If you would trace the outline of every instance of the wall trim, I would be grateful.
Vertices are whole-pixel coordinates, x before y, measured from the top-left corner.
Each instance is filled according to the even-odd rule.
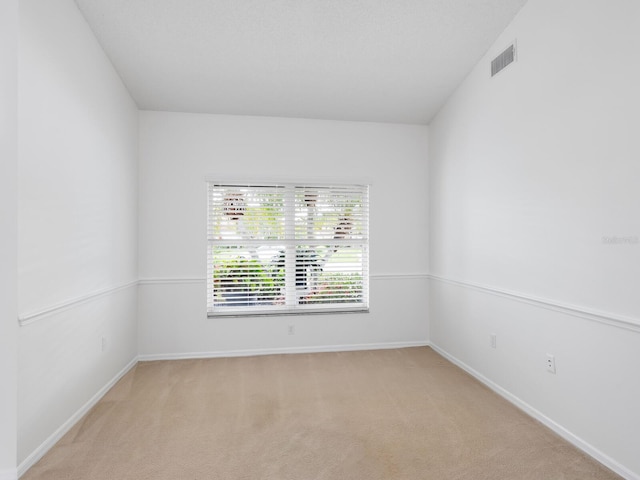
[[[449,361],[459,367],[485,385],[499,395],[553,431],[567,441],[608,468],[628,480],[640,480],[640,476],[627,468],[550,418],[545,415],[518,397],[483,375],[468,365],[435,344],[431,343],[430,347]]]
[[[640,319],[618,315],[611,313],[598,311],[584,307],[569,304],[517,292],[500,289],[492,286],[456,280],[436,275],[428,275],[429,279],[444,283],[485,293],[501,297],[553,311],[615,327],[640,333]]]
[[[156,285],[179,284],[198,284],[206,282],[206,277],[151,277],[149,278],[141,278],[138,283],[141,285]],[[425,279],[429,279],[429,275],[425,273],[412,273],[408,274],[370,274],[370,280],[402,280]]]
[[[128,282],[115,286],[99,290],[74,298],[46,307],[42,309],[18,316],[18,322],[21,327],[38,321],[42,319],[67,310],[77,306],[120,291],[134,286],[143,285],[176,285],[201,284],[206,282],[206,277],[150,277]],[[382,274],[370,275],[371,280],[404,280],[427,279],[431,277],[427,274],[415,273],[409,274]]]
[[[429,342],[396,342],[364,344],[331,345],[325,346],[291,347],[286,347],[262,349],[230,350],[223,351],[203,352],[166,353],[156,354],[142,354],[138,356],[139,361],[176,360],[239,357],[256,356],[280,354],[293,354],[316,353],[339,352],[373,350],[391,349],[429,346]]]
[[[20,464],[17,470],[18,476],[21,476],[34,465],[90,410],[94,407],[103,396],[126,374],[139,363],[137,355],[119,372],[92,397],[77,411],[53,433]]]
[[[3,469],[5,470],[0,470],[0,480],[17,480],[18,476],[17,469]]]
[[[425,273],[396,274],[390,274],[371,274],[370,277],[371,280],[425,280],[429,279],[429,275]]]
[[[206,277],[154,277],[152,278],[143,278],[138,281],[139,285],[153,285],[176,284],[198,284],[206,282]]]
[[[99,290],[47,307],[43,309],[18,316],[18,321],[20,326],[25,326],[47,317],[97,299],[123,290],[137,285],[139,281],[136,280]]]

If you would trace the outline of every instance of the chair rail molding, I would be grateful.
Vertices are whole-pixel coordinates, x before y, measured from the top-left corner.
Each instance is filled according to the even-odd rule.
[[[114,286],[94,291],[81,296],[77,297],[46,307],[42,309],[18,316],[18,321],[20,326],[24,326],[61,312],[92,301],[97,299],[138,285],[138,280],[134,280]]]
[[[138,281],[140,285],[159,285],[182,284],[200,284],[206,282],[206,277],[152,277],[150,278],[142,278]]]
[[[148,278],[142,278],[138,281],[140,285],[151,285],[174,284],[196,284],[206,282],[206,277],[150,277]],[[429,275],[425,273],[384,273],[380,274],[370,274],[370,278],[373,280],[413,280],[428,279]]]
[[[595,310],[584,307],[563,303],[555,300],[537,297],[519,292],[511,291],[498,288],[492,286],[452,279],[438,275],[430,274],[429,279],[435,281],[452,285],[462,288],[469,289],[523,303],[531,305],[564,314],[584,319],[635,332],[640,333],[640,319]]]

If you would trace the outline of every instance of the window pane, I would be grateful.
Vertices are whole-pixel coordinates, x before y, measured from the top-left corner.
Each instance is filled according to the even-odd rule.
[[[214,307],[226,308],[231,307],[266,306],[284,304],[285,271],[284,266],[284,246],[267,246],[255,248],[243,247],[226,247],[212,247],[213,267],[213,285]]]
[[[368,307],[368,190],[366,186],[225,185],[209,183],[208,234],[208,312],[221,314],[264,313],[295,311],[359,310]]]
[[[363,248],[358,246],[345,246],[341,247],[327,246],[300,246],[297,251],[296,272],[296,286],[298,290],[299,304],[363,303],[363,277],[366,260]]]
[[[209,226],[210,230],[209,237],[225,240],[250,238],[255,239],[275,239],[284,238],[285,227],[284,220],[284,190],[280,187],[232,187],[228,186],[214,188],[210,193]]]
[[[295,234],[297,239],[341,239],[345,238],[360,239],[365,237],[366,216],[368,213],[364,207],[364,200],[362,191],[354,190],[347,188],[341,188],[297,187],[296,192]]]

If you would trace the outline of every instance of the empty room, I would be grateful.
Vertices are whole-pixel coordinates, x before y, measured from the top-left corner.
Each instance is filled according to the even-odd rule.
[[[627,0],[1,0],[0,19],[0,480],[209,479],[406,479],[640,479],[640,1]]]

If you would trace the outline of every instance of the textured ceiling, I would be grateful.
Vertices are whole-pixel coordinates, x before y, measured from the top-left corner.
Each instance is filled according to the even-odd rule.
[[[426,124],[517,13],[526,0],[75,0],[80,9],[141,109],[212,113]]]

